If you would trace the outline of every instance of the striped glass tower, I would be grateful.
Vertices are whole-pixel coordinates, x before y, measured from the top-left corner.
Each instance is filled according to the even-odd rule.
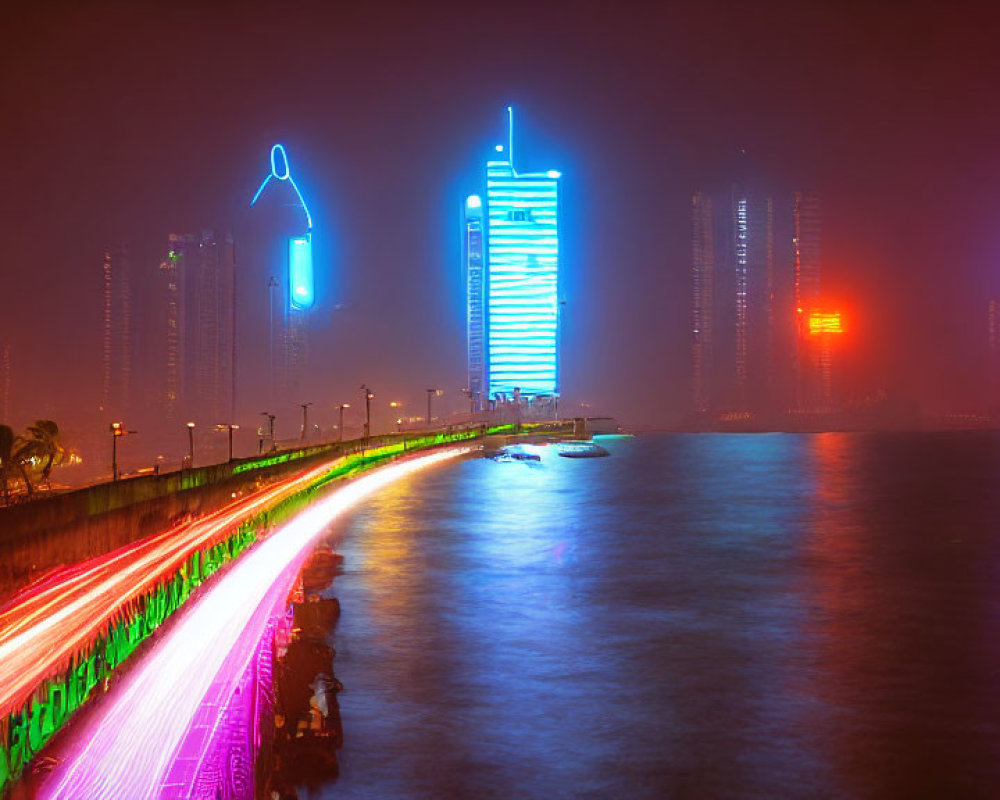
[[[508,107],[508,139],[506,147],[498,144],[495,159],[487,162],[486,235],[487,278],[486,282],[487,398],[502,399],[514,397],[557,396],[559,391],[559,306],[557,293],[559,253],[558,206],[559,173],[555,171],[536,173],[520,173],[515,170],[513,154],[513,111]]]

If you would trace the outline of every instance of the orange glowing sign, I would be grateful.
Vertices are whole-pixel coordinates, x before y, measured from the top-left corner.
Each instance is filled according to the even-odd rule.
[[[840,313],[824,313],[814,312],[810,314],[808,319],[810,335],[825,334],[839,334],[843,333]]]

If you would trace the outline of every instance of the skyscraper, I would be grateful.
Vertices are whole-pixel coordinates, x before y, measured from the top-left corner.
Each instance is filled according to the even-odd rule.
[[[176,420],[179,412],[214,422],[220,422],[228,418],[232,408],[233,333],[233,283],[235,279],[234,247],[231,235],[219,240],[212,230],[203,230],[200,236],[189,234],[171,234],[168,238],[168,253],[159,267],[164,277],[162,310],[165,324],[164,410],[168,420]]]
[[[558,194],[560,174],[555,171],[524,173],[516,171],[513,149],[514,143],[513,112],[509,106],[507,146],[497,145],[494,159],[487,162],[485,214],[479,194],[470,196],[465,205],[465,237],[478,218],[486,221],[485,274],[485,324],[474,319],[477,270],[468,262],[474,253],[466,248],[467,276],[469,283],[469,378],[480,366],[472,360],[479,357],[472,337],[485,335],[485,396],[492,401],[519,398],[557,397],[559,392],[559,323],[558,280],[559,253]]]
[[[693,410],[697,412],[707,412],[714,401],[714,353],[713,348],[714,302],[713,298],[715,257],[714,252],[714,231],[711,199],[698,191],[692,198],[692,358],[693,380]]]
[[[159,311],[163,325],[163,349],[159,355],[164,367],[162,397],[164,417],[168,423],[178,420],[179,406],[184,392],[185,298],[183,288],[185,279],[184,256],[185,238],[172,233],[168,238],[168,252],[159,266],[162,279],[162,291]]]
[[[987,311],[987,404],[991,414],[997,414],[1000,410],[1000,301],[991,298],[988,302]]]
[[[114,417],[128,413],[131,404],[133,341],[132,299],[130,284],[130,262],[126,245],[121,244],[105,249],[102,266],[103,324],[102,351],[102,392],[101,409]]]
[[[732,198],[733,263],[735,275],[735,397],[738,409],[745,410],[747,405],[749,315],[748,311],[750,270],[749,263],[749,201],[746,194],[734,187]]]
[[[0,345],[0,422],[10,423],[11,418],[11,348],[9,344]]]
[[[811,314],[819,311],[820,298],[822,210],[819,196],[813,193],[795,192],[793,200],[793,287],[796,321],[796,338],[793,363],[795,394],[795,406],[800,409],[815,409],[830,403],[830,358],[825,357],[809,334],[809,319]]]
[[[486,279],[485,270],[482,201],[480,195],[470,195],[465,202],[464,238],[463,243],[463,259],[467,289],[467,350],[468,372],[467,386],[474,410],[481,410],[487,397],[486,352],[485,323],[486,319],[485,298]]]

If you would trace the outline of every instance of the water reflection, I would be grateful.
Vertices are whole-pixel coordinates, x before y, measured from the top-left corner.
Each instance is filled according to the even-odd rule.
[[[337,694],[343,688],[334,675],[334,649],[326,642],[339,616],[339,605],[335,598],[322,598],[319,593],[330,586],[340,566],[341,557],[321,546],[305,565],[289,610],[289,622],[282,636],[275,638],[276,666],[274,713],[268,726],[272,747],[262,766],[266,796],[284,800],[293,800],[300,796],[300,788],[307,790],[336,778],[339,771],[337,751],[342,746],[343,736]]]
[[[821,720],[837,758],[843,793],[885,796],[926,796],[931,786],[936,796],[986,796],[997,781],[998,699],[995,677],[1000,661],[996,627],[998,599],[991,555],[997,548],[995,520],[1000,518],[996,484],[999,477],[997,437],[981,434],[954,433],[914,435],[828,435],[812,437],[818,480],[817,500],[812,509],[808,568],[803,577],[811,595],[816,701],[823,709]]]
[[[309,558],[295,580],[291,596],[284,596],[288,583],[267,611],[267,621],[253,642],[232,652],[227,670],[235,676],[202,703],[174,759],[161,796],[200,800],[252,800],[257,797],[291,800],[300,797],[300,788],[315,787],[338,776],[337,750],[343,742],[337,693],[343,688],[333,675],[334,649],[326,642],[340,613],[336,599],[318,596],[330,585],[339,567],[341,557],[322,547]]]
[[[386,492],[339,531],[346,567],[336,586],[344,611],[335,636],[345,738],[338,779],[309,797],[642,797],[972,796],[997,783],[997,704],[996,567],[1000,440],[995,437],[835,435],[674,435],[608,443],[613,458],[581,462],[544,458],[539,466],[471,460]]]

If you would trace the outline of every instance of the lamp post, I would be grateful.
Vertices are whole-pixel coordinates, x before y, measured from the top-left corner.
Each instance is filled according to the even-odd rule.
[[[269,434],[271,441],[271,449],[272,451],[276,449],[276,444],[274,438],[274,423],[276,416],[268,411],[262,411],[260,414],[268,419],[269,429]]]
[[[303,418],[301,434],[301,441],[306,441],[308,433],[308,407],[314,404],[310,402],[305,403],[301,403],[298,405],[302,408],[303,414]]]
[[[112,434],[112,464],[113,482],[118,481],[117,450],[117,439],[125,434],[123,422],[113,422],[110,426],[110,430]]]
[[[351,407],[348,403],[343,403],[339,405],[339,414],[338,441],[343,441],[344,419],[344,409]]]
[[[186,425],[188,432],[189,445],[188,460],[188,467],[193,469],[194,449],[193,431],[196,426],[196,422],[188,422]]]
[[[233,461],[233,431],[238,430],[240,426],[233,424],[228,424],[228,459],[230,462]]]
[[[441,390],[437,389],[427,389],[427,408],[426,427],[430,428],[431,424],[432,408],[432,398],[436,395],[441,395]]]
[[[364,384],[360,387],[364,391],[366,407],[366,420],[364,428],[364,439],[367,440],[370,436],[371,427],[370,424],[370,401],[374,396],[373,392]]]

